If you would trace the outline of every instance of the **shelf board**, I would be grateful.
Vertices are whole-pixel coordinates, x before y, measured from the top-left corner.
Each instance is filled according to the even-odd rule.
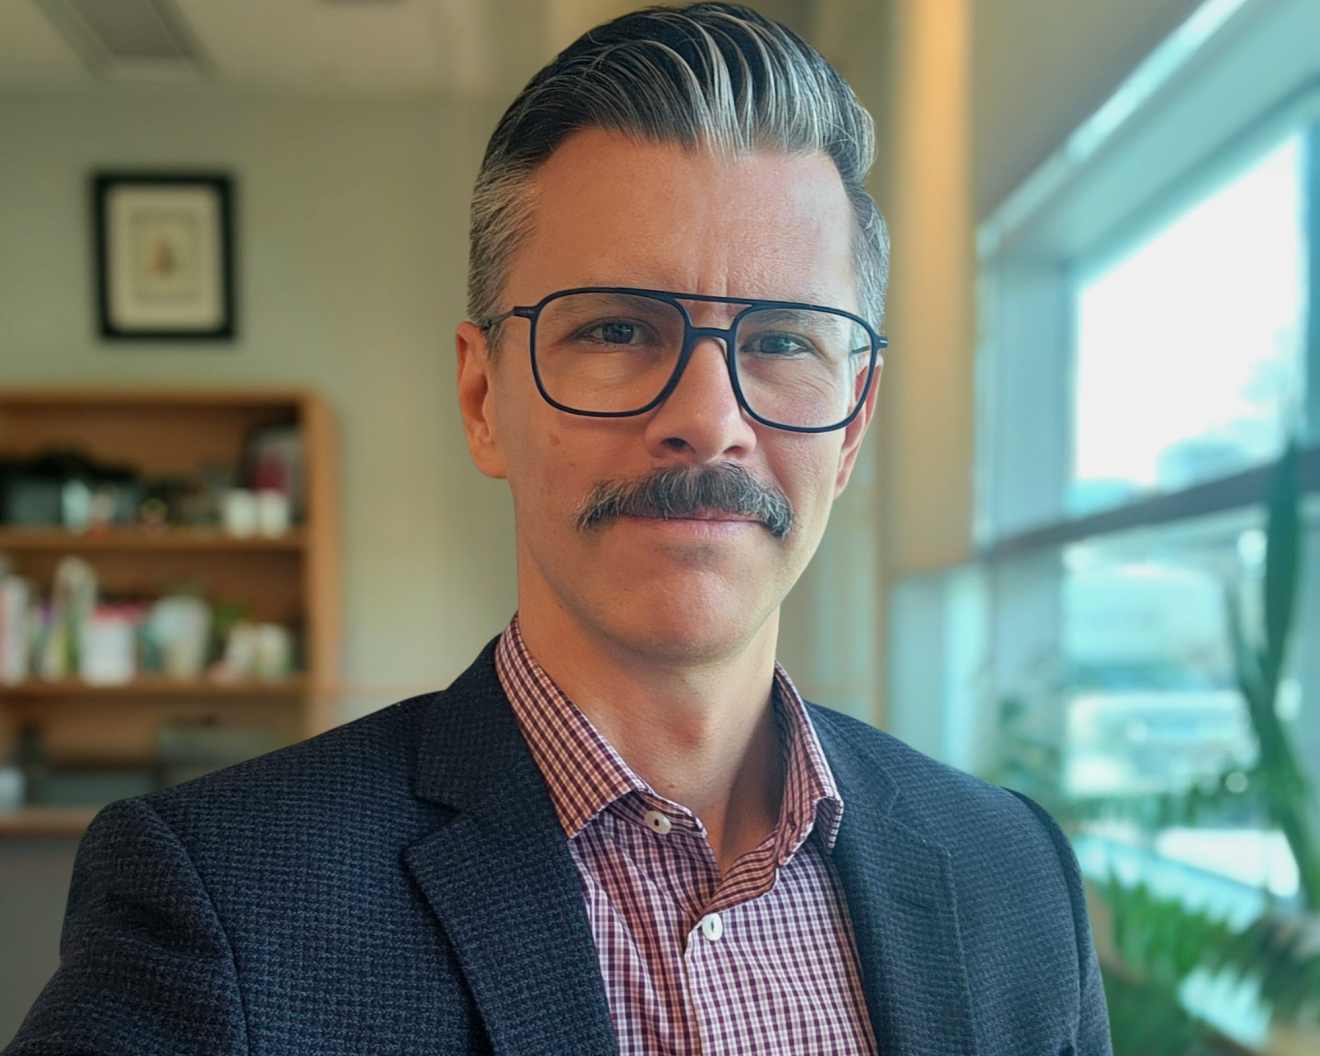
[[[216,529],[180,528],[152,531],[139,528],[119,527],[103,531],[76,533],[58,528],[7,528],[0,528],[0,551],[58,551],[65,552],[132,551],[271,551],[301,550],[306,544],[306,530],[297,527],[277,537],[234,537]]]
[[[0,395],[0,405],[42,409],[84,406],[94,409],[127,407],[151,410],[176,408],[223,409],[235,408],[300,406],[313,397],[311,391],[297,388],[281,389],[248,388],[212,389],[119,386],[113,387],[7,387]]]
[[[193,680],[173,679],[161,676],[142,676],[127,683],[111,685],[92,685],[75,679],[47,682],[33,679],[12,685],[0,685],[0,698],[69,697],[116,699],[142,697],[215,697],[292,696],[303,694],[309,686],[305,676],[298,675],[275,681],[220,682],[201,679]]]
[[[27,806],[12,810],[0,810],[0,836],[81,836],[100,808],[92,806],[51,807],[35,806]]]

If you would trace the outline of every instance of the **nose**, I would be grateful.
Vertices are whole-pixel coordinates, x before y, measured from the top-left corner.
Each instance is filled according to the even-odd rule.
[[[756,433],[737,400],[728,370],[723,339],[702,335],[696,339],[689,359],[675,389],[653,414],[646,425],[646,440],[653,453],[670,460],[677,454],[696,464],[746,457],[756,447]]]

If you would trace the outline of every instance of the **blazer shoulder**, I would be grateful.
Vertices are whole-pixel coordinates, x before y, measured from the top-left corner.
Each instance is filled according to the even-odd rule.
[[[1057,850],[1054,827],[1041,807],[1017,794],[930,757],[888,733],[860,721],[817,705],[808,706],[831,766],[863,782],[882,778],[892,783],[898,793],[896,810],[902,822],[953,849],[970,845],[985,846],[1008,837],[1006,845],[1021,848],[1024,840],[1053,859]]]
[[[404,700],[305,740],[140,798],[183,842],[189,853],[204,859],[244,841],[266,853],[280,855],[355,833],[367,839],[397,837],[425,829],[424,807],[411,794],[418,731],[427,711],[443,694],[432,693]]]
[[[174,800],[231,788],[272,786],[284,783],[304,784],[320,782],[336,784],[347,774],[359,775],[364,771],[397,770],[415,743],[417,727],[428,707],[443,696],[443,691],[425,694],[403,700],[290,745],[153,794],[150,798],[157,808]]]
[[[191,854],[228,853],[240,841],[279,857],[296,856],[318,846],[352,844],[367,848],[393,847],[431,831],[447,811],[442,805],[418,794],[421,772],[428,764],[424,749],[429,743],[440,755],[439,764],[453,768],[462,756],[462,745],[434,733],[437,722],[465,728],[481,721],[483,713],[475,704],[497,691],[492,644],[446,689],[409,698],[290,746],[143,797],[152,810],[181,837]]]

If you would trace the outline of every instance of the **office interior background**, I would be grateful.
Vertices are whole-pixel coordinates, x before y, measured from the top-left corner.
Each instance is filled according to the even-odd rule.
[[[751,5],[798,31],[840,69],[877,120],[879,151],[870,186],[893,235],[887,354],[877,422],[817,557],[785,607],[780,657],[810,698],[875,724],[945,762],[1033,794],[1066,824],[1087,877],[1118,1053],[1320,1053],[1320,387],[1320,169],[1320,4],[1313,0],[762,0]],[[58,962],[59,924],[78,837],[99,804],[191,776],[449,683],[515,609],[512,512],[506,490],[470,465],[456,408],[452,333],[464,310],[468,197],[486,139],[503,109],[534,70],[589,26],[640,4],[597,0],[0,0],[0,904],[0,1041],[7,1041]],[[153,301],[124,276],[136,251],[116,217],[161,193],[182,195],[183,227],[160,228]],[[211,253],[229,262],[233,294],[174,317],[159,305],[214,277]]]

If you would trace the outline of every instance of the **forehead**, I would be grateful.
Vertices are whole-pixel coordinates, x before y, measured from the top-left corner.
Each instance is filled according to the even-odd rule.
[[[766,149],[725,158],[710,151],[635,139],[618,133],[592,129],[578,132],[564,142],[538,171],[530,183],[532,232],[511,263],[508,292],[512,303],[531,303],[556,289],[592,285],[626,285],[705,294],[808,301],[855,309],[852,263],[852,209],[834,163],[825,154],[790,154]]]

